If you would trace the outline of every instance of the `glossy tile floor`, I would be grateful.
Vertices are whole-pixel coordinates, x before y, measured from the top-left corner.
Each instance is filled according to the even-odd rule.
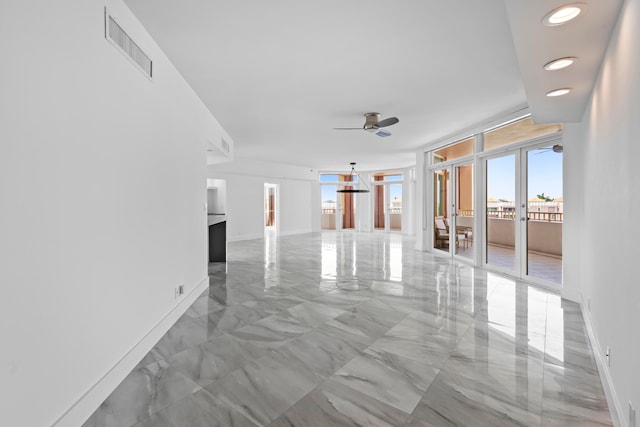
[[[426,253],[415,251],[413,239],[395,234],[321,233],[229,243],[227,272],[222,264],[211,264],[211,288],[201,296],[91,417],[84,426],[319,426],[468,426],[611,425],[609,413],[579,307],[547,291]]]
[[[553,284],[562,285],[562,257],[549,256],[533,252],[528,252],[528,273],[531,277],[544,280]],[[512,271],[515,267],[515,249],[498,246],[489,244],[488,250],[490,265]],[[458,249],[457,254],[471,259],[474,255],[474,242],[468,242],[464,245],[461,245]],[[448,247],[443,248],[435,248],[444,252],[448,252]]]

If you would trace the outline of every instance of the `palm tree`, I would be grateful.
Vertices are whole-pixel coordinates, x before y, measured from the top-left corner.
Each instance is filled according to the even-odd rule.
[[[537,195],[537,198],[542,200],[546,202],[552,201],[555,200],[551,197],[546,196],[543,191],[543,193]]]

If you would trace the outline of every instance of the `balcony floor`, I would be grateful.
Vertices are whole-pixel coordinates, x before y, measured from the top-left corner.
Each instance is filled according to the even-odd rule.
[[[562,258],[529,252],[528,257],[528,275],[533,278],[541,279],[558,285],[562,285]],[[490,244],[488,248],[488,253],[489,265],[508,270],[514,270],[515,266],[515,249]],[[458,255],[470,258],[473,256],[473,252],[474,246],[473,242],[467,242],[467,245],[461,244],[457,253]]]

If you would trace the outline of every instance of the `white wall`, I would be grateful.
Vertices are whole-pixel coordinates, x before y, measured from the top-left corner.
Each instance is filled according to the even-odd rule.
[[[423,251],[429,250],[428,243],[428,233],[432,233],[432,228],[427,226],[424,219],[425,211],[430,211],[428,201],[425,197],[426,191],[426,187],[425,156],[424,150],[421,149],[416,152],[416,168],[415,166],[416,176],[414,194],[414,227],[416,239],[416,249]]]
[[[359,172],[361,181],[369,186],[370,192],[368,193],[354,193],[353,196],[355,200],[355,204],[356,210],[355,214],[356,230],[363,232],[373,232],[373,211],[374,187],[371,183],[371,172]],[[348,173],[349,171],[344,172]]]
[[[233,162],[208,166],[208,177],[227,180],[227,239],[231,241],[259,238],[264,236],[264,183],[278,184],[278,204],[276,208],[278,219],[278,234],[282,235],[314,232],[320,230],[320,191],[317,173],[301,167],[236,158]]]
[[[207,179],[207,193],[208,213],[212,213],[217,214],[226,213],[226,181],[219,179]]]
[[[585,230],[583,222],[584,216],[584,205],[583,201],[584,191],[584,183],[583,179],[584,169],[584,149],[581,137],[579,124],[563,124],[563,131],[563,208],[565,220],[562,229],[563,255],[563,278],[562,297],[577,302],[581,302],[582,269],[582,239]]]
[[[6,426],[47,426],[69,411],[58,425],[80,425],[113,389],[180,313],[189,297],[174,300],[174,287],[183,283],[189,292],[207,284],[206,179],[206,140],[219,140],[225,133],[120,0],[2,2],[0,3],[0,51],[3,57],[0,78],[0,284],[0,334],[2,341],[0,360],[0,424]],[[151,82],[104,38],[104,4],[122,26],[153,59],[155,75]]]
[[[580,175],[584,187],[579,197],[583,197],[583,209],[577,208],[574,212],[581,211],[581,238],[568,242],[567,254],[577,251],[582,257],[565,266],[571,271],[581,269],[581,276],[567,276],[569,289],[580,289],[583,300],[583,309],[595,333],[596,352],[602,357],[607,346],[611,346],[611,367],[605,369],[604,376],[610,383],[618,411],[627,426],[627,402],[631,401],[636,409],[640,408],[640,366],[637,361],[640,350],[640,288],[635,267],[640,259],[639,232],[636,225],[640,211],[640,168],[637,163],[640,156],[640,61],[640,0],[626,0],[623,6],[617,27],[614,32],[589,104],[580,127],[579,149],[583,152],[575,164],[569,165],[568,172],[572,176]]]
[[[415,235],[414,214],[415,209],[414,204],[415,191],[416,185],[414,172],[416,168],[405,168],[403,171],[404,176],[403,180],[402,197],[403,201],[402,212],[402,234]]]

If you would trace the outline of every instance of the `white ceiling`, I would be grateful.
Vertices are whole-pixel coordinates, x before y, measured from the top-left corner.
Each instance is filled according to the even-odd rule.
[[[513,38],[530,108],[534,121],[542,123],[559,122],[577,122],[581,119],[599,70],[603,55],[623,0],[581,0],[585,10],[574,20],[564,25],[549,27],[541,26],[541,20],[548,12],[573,1],[569,0],[543,0],[529,1],[507,0],[506,5],[513,34]],[[547,71],[543,68],[545,64],[555,59],[568,56],[576,57],[577,61],[571,66],[565,69],[556,71]],[[571,88],[572,92],[566,96],[554,98],[547,97],[545,93],[558,88]]]
[[[530,22],[515,40],[526,48],[533,43],[539,53],[528,63],[526,50],[517,55],[504,0],[405,0],[398,2],[375,0],[364,2],[337,0],[306,2],[298,0],[244,1],[197,0],[124,0],[234,140],[236,157],[259,159],[303,166],[315,169],[349,169],[348,162],[356,161],[360,170],[387,169],[415,164],[415,150],[430,142],[527,104],[526,94],[537,102],[535,82],[523,81],[519,66],[536,67],[549,42],[557,49],[559,40],[546,40],[536,47],[536,36],[525,33],[539,30],[539,10],[558,1],[507,1],[511,18],[517,20],[516,34],[523,22]],[[363,126],[365,112],[381,112],[381,119],[396,115],[401,122],[388,128],[392,136],[383,138],[361,131],[338,131],[331,128]],[[544,111],[553,107],[541,103],[540,117],[548,118]],[[617,4],[619,0],[590,0],[594,2]],[[523,72],[529,80],[538,78],[535,74]]]

